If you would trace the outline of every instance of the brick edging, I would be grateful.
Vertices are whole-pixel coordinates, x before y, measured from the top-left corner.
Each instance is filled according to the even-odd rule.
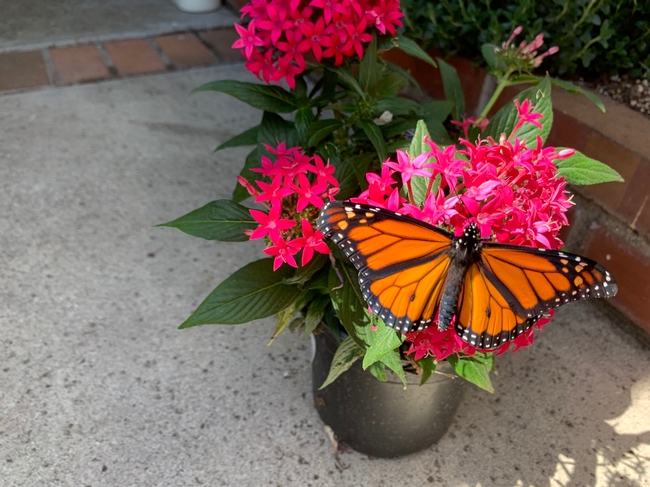
[[[201,66],[209,66],[232,62],[244,62],[238,50],[231,49],[231,45],[238,37],[233,27],[193,31],[178,31],[156,36],[109,40],[25,51],[0,52],[0,95],[48,86],[62,86],[167,71],[188,69]]]

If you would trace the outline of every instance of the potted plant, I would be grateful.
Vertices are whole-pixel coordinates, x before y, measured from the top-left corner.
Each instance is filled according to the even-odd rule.
[[[218,286],[180,327],[187,328],[207,324],[238,324],[277,315],[275,331],[268,330],[270,342],[287,328],[315,341],[313,368],[315,405],[339,438],[361,451],[379,456],[398,456],[430,446],[447,430],[462,394],[463,378],[490,392],[494,356],[532,344],[535,329],[549,322],[555,306],[580,298],[614,295],[615,281],[601,266],[584,258],[554,251],[562,246],[558,231],[567,224],[566,211],[572,204],[565,184],[591,184],[621,179],[614,170],[574,150],[542,146],[552,124],[551,85],[596,97],[566,82],[531,74],[554,49],[538,55],[544,37],[513,46],[519,27],[503,46],[484,46],[484,56],[497,80],[495,93],[477,119],[465,118],[463,95],[455,69],[440,59],[434,61],[412,41],[400,34],[401,16],[398,0],[306,1],[254,0],[240,11],[249,25],[236,27],[242,38],[233,44],[247,57],[246,67],[266,84],[226,80],[211,82],[194,90],[224,92],[262,111],[261,123],[217,147],[217,151],[239,146],[255,146],[245,161],[231,200],[216,200],[164,225],[201,238],[231,242],[264,239],[264,257],[241,268]],[[495,270],[484,286],[491,303],[481,309],[489,328],[480,330],[470,305],[480,303],[469,278],[487,274],[476,262],[505,245],[537,263],[525,269],[520,262],[506,262],[530,282],[508,283],[504,272]],[[384,53],[395,48],[440,68],[447,99],[421,102],[400,95],[408,85],[420,89],[410,74],[382,58]],[[394,247],[391,239],[364,246],[363,232],[384,232],[384,223],[403,229],[386,231],[402,241],[423,232],[443,250],[434,256],[421,251],[423,242]],[[487,115],[506,86],[532,84],[488,120]],[[411,280],[399,289],[421,285],[429,299],[417,290],[392,299],[385,278]],[[453,253],[452,247],[464,249],[468,261],[451,256],[440,269],[430,262]],[[441,290],[450,273],[455,273],[457,291]],[[470,230],[473,248],[461,240]],[[531,284],[535,272],[546,282]],[[524,307],[536,313],[522,317]],[[252,197],[250,206],[240,204]]]

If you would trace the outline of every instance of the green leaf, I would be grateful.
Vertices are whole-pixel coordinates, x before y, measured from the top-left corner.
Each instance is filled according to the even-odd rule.
[[[393,63],[385,61],[387,69],[391,71],[405,80],[417,89],[419,94],[422,95],[424,94],[420,85],[414,77],[407,71]]]
[[[406,131],[411,129],[415,129],[416,125],[415,121],[411,119],[405,119],[397,117],[392,120],[393,121],[379,127],[385,139],[391,138],[402,134]]]
[[[301,147],[306,140],[307,134],[310,127],[315,118],[311,107],[302,107],[297,110],[295,118],[295,128],[297,132]]]
[[[266,111],[276,113],[287,113],[292,112],[297,108],[293,94],[279,87],[239,81],[233,80],[219,80],[207,83],[193,90],[192,93],[207,91],[215,91],[228,94],[242,101],[255,108]]]
[[[240,242],[247,241],[251,238],[244,234],[244,230],[254,229],[259,225],[251,216],[248,208],[229,200],[216,200],[173,221],[157,225],[159,227],[169,227],[178,229],[187,234],[209,240],[215,240],[229,242]]]
[[[451,113],[454,107],[454,103],[447,100],[435,100],[422,104],[419,112],[420,116],[425,117],[430,120],[435,120],[442,124]]]
[[[294,147],[299,145],[299,138],[294,123],[287,121],[277,114],[269,112],[264,112],[258,135],[258,144],[264,143],[274,147],[285,141],[287,148]],[[262,146],[259,151],[267,152]]]
[[[336,195],[336,200],[344,200],[353,196],[358,190],[361,183],[366,184],[365,177],[369,164],[375,157],[374,153],[364,153],[343,159],[333,158],[329,160],[336,169],[334,176],[339,181],[340,187],[339,191]]]
[[[408,152],[412,157],[416,157],[426,152],[430,152],[430,148],[424,141],[425,137],[429,135],[428,132],[427,126],[423,120],[418,120],[415,132]],[[430,178],[419,176],[412,176],[410,183],[416,205],[422,205],[426,198],[427,189],[430,182]],[[403,185],[402,190],[405,196],[408,198],[408,187]]]
[[[343,373],[350,369],[350,368],[363,354],[363,349],[360,348],[351,337],[346,337],[341,343],[335,353],[332,362],[327,378],[319,388],[320,391],[330,384]]]
[[[401,361],[399,353],[396,349],[387,354],[382,357],[378,362],[386,366],[394,372],[401,380],[406,390],[407,384],[406,377]]]
[[[428,129],[426,124],[423,120],[419,120],[416,125],[416,129],[408,151],[411,157],[416,157],[426,152],[430,152],[430,147],[425,143],[425,139],[429,134]]]
[[[259,153],[259,148],[255,147],[246,157],[244,166],[239,174],[249,182],[253,181],[259,176],[250,170],[253,168],[261,167],[261,161]],[[232,201],[237,202],[241,202],[250,196],[248,192],[241,184],[237,183],[233,193]]]
[[[180,329],[207,324],[240,324],[274,315],[288,306],[300,296],[303,292],[298,286],[285,284],[284,279],[293,275],[294,269],[286,265],[281,266],[277,271],[273,271],[273,259],[261,259],[245,266],[234,273],[215,288],[184,323],[180,325]]]
[[[328,259],[327,256],[316,252],[312,259],[305,265],[297,268],[293,277],[285,279],[285,283],[290,284],[297,284],[302,286],[309,281],[316,272],[324,266]]]
[[[325,120],[319,120],[312,123],[309,127],[306,135],[307,143],[307,147],[315,147],[326,137],[343,126],[343,125],[339,120],[331,119],[327,119]]]
[[[394,115],[404,115],[415,114],[419,112],[421,108],[421,105],[413,100],[400,97],[391,97],[376,101],[372,108],[374,112],[381,115],[384,111],[388,111]]]
[[[385,371],[385,365],[381,362],[375,363],[367,369],[373,376],[382,382],[387,382],[387,379]]]
[[[546,77],[537,85],[523,91],[515,97],[520,103],[527,99],[531,100],[532,105],[535,107],[534,111],[543,115],[543,117],[537,121],[543,125],[541,129],[529,123],[525,124],[518,129],[516,136],[520,139],[525,139],[527,144],[531,145],[535,144],[536,136],[540,136],[544,142],[550,132],[553,120],[553,114],[551,100],[551,87],[550,78]],[[504,132],[509,137],[519,119],[518,112],[513,100],[501,108],[492,118],[482,135],[483,138],[491,135],[497,141]]]
[[[330,267],[328,286],[330,290],[330,295],[334,309],[342,325],[358,346],[365,350],[369,344],[366,336],[368,332],[368,328],[370,324],[370,317],[366,310],[367,306],[361,297],[356,270],[351,266],[343,264],[341,261],[336,261],[336,267],[343,281],[342,285],[334,267]]]
[[[303,337],[306,338],[316,329],[323,319],[326,309],[330,302],[330,299],[328,295],[323,295],[316,298],[310,302],[305,315]]]
[[[429,64],[434,67],[437,67],[436,63],[417,43],[410,39],[402,36],[398,36],[391,39],[394,45],[405,53],[421,60]]]
[[[340,81],[342,82],[350,88],[357,92],[361,99],[365,99],[367,93],[365,93],[352,73],[347,67],[334,67],[326,66],[326,69],[331,71],[337,74]]]
[[[271,346],[271,345],[277,336],[285,330],[289,325],[297,310],[296,302],[291,304],[291,305],[277,313],[277,320],[275,329],[273,334],[266,347]]]
[[[387,326],[382,322],[380,320],[376,331],[368,331],[367,335],[374,335],[372,343],[365,353],[362,366],[364,370],[374,363],[380,360],[389,353],[392,352],[402,344],[404,338],[399,336],[395,330]]]
[[[422,376],[420,382],[420,386],[424,385],[430,377],[435,371],[436,366],[433,357],[425,357],[417,361],[417,363],[422,369]]]
[[[577,150],[574,155],[566,159],[558,160],[554,161],[558,169],[557,176],[563,176],[568,183],[575,185],[585,185],[612,182],[625,182],[618,172],[601,162],[586,156]]]
[[[459,359],[456,356],[452,355],[447,358],[447,360],[452,366],[457,374],[477,386],[493,394],[494,389],[489,376],[489,369],[487,364],[483,363],[480,358],[476,359],[474,357],[470,357]]]
[[[452,111],[452,119],[460,121],[465,114],[465,101],[462,86],[456,70],[455,68],[438,57],[439,67],[443,83],[443,86],[446,100],[451,102],[455,105]]]
[[[228,148],[238,147],[243,146],[251,145],[255,145],[257,142],[258,133],[259,129],[259,125],[249,129],[242,133],[219,145],[214,151],[215,152]]]
[[[384,162],[387,158],[387,154],[386,145],[382,133],[380,129],[374,122],[366,120],[360,119],[359,124],[375,148],[379,157],[380,161]]]
[[[366,92],[370,91],[370,89],[376,85],[379,74],[379,64],[377,61],[377,38],[374,34],[372,40],[367,46],[362,60],[359,66],[359,84],[362,90]]]
[[[376,86],[372,86],[372,94],[374,99],[382,99],[397,96],[401,91],[407,87],[409,83],[408,79],[401,74],[393,71],[394,72],[385,72],[380,78]]]
[[[495,52],[500,48],[493,44],[487,43],[482,45],[481,50],[482,55],[491,71],[495,73],[506,73],[508,70],[508,66],[502,56]]]
[[[597,95],[590,91],[586,90],[567,81],[562,80],[554,78],[551,78],[551,83],[565,90],[569,93],[574,94],[581,94],[587,97],[591,101],[604,113],[606,112],[605,106]],[[542,78],[537,78],[541,81]]]

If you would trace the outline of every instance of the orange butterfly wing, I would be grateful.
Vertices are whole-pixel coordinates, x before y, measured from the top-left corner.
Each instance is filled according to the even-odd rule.
[[[425,328],[436,316],[450,260],[446,252],[450,247],[452,235],[408,217],[393,213],[389,214],[367,205],[349,203],[331,202],[324,207],[318,222],[319,230],[330,237],[343,251],[359,271],[359,281],[363,295],[373,312],[382,318],[385,324],[403,333]]]
[[[599,264],[584,257],[564,252],[500,244],[487,243],[482,246],[480,260],[471,266],[465,276],[460,298],[456,322],[456,330],[461,339],[478,348],[491,349],[515,338],[528,329],[550,310],[572,301],[594,297],[613,297],[617,292],[617,285],[611,274]]]

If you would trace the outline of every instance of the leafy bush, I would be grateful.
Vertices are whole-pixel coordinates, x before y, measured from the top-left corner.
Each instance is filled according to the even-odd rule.
[[[649,76],[650,69],[650,2],[631,0],[526,0],[517,1],[463,0],[457,2],[449,0],[402,0],[402,7],[406,17],[405,25],[410,36],[422,40],[426,48],[435,48],[448,55],[457,54],[480,60],[480,48],[485,43],[497,44],[521,24],[529,37],[543,31],[549,46],[558,45],[560,52],[546,60],[542,68],[554,74],[567,75],[577,75],[593,78],[605,73],[611,74],[628,72],[633,76]]]

